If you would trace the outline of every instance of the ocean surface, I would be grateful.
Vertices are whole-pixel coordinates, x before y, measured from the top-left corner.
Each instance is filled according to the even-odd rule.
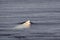
[[[0,0],[0,40],[60,40],[60,0]],[[30,21],[34,24],[31,24],[31,27],[29,29],[15,30],[10,30],[10,28],[12,28],[16,26],[16,25],[20,25],[17,23],[21,23],[28,20],[32,20]]]

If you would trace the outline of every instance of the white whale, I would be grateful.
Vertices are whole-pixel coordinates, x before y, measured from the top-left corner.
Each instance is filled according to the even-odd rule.
[[[31,23],[30,20],[28,20],[22,24],[20,24],[12,28],[0,28],[0,30],[18,30],[30,28]]]
[[[24,23],[16,26],[12,29],[18,29],[16,30],[21,29],[30,28],[31,23],[30,20],[28,20]]]

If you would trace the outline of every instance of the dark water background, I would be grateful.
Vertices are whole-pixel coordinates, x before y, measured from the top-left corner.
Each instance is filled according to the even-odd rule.
[[[0,0],[0,40],[60,40],[60,0]],[[27,19],[32,20],[30,21],[36,24],[32,24],[30,28],[31,29],[19,30],[4,30],[5,28],[9,28],[7,29],[12,28],[14,27],[19,24],[16,23],[19,23],[20,21],[20,23],[24,21],[29,20]],[[1,29],[2,28],[4,29]]]

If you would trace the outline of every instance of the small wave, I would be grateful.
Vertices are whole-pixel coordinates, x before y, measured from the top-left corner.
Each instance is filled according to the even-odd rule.
[[[13,28],[0,28],[0,31],[13,31]]]
[[[13,36],[16,38],[26,38],[26,36]]]
[[[11,36],[11,34],[0,34],[0,36]]]
[[[51,25],[60,24],[60,23],[39,23],[31,22],[32,25]],[[22,23],[15,23],[18,24],[23,24],[25,22],[20,22]]]
[[[42,25],[53,25],[60,24],[60,23],[31,23],[34,25],[39,25],[37,24]]]
[[[45,32],[41,33],[31,33],[31,37],[60,37],[60,35],[55,35],[58,33],[52,33]]]

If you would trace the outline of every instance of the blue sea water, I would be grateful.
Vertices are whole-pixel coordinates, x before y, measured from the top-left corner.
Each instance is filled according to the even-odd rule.
[[[0,0],[0,40],[60,40],[60,0]],[[16,30],[9,30],[9,28],[12,28],[16,26],[17,25],[19,25],[16,23],[20,23],[26,21],[27,20],[31,20],[32,23],[34,23],[30,25],[32,26],[28,29]]]

